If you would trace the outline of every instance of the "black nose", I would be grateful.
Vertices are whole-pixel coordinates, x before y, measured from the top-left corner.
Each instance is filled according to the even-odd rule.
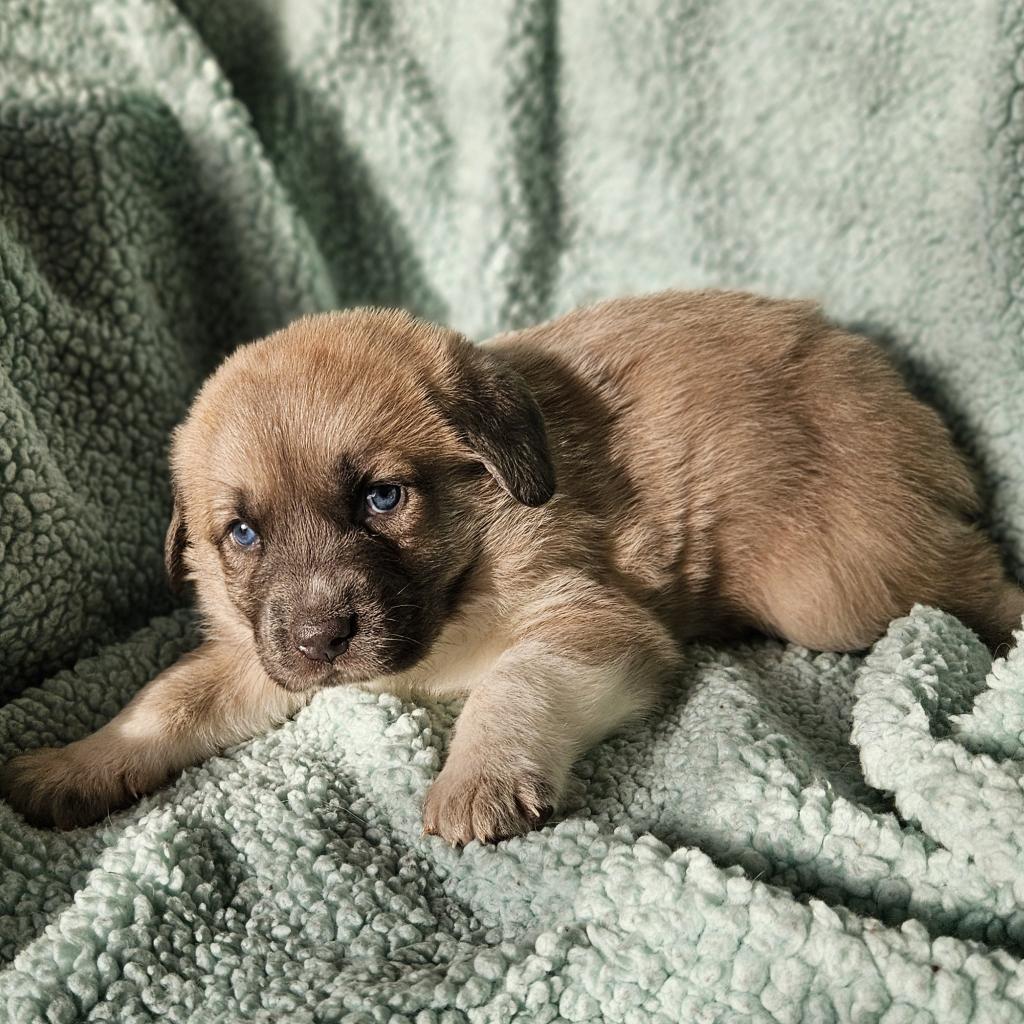
[[[307,658],[313,661],[332,662],[346,651],[354,631],[354,616],[333,616],[328,618],[303,622],[294,630],[294,640],[299,651]]]

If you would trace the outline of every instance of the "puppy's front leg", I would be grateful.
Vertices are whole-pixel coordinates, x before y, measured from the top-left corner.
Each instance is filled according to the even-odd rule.
[[[62,748],[42,748],[18,755],[0,769],[0,794],[32,824],[68,829],[90,823],[154,790],[182,769],[284,721],[308,700],[308,695],[289,693],[272,683],[249,652],[210,639],[155,678],[113,720],[93,734]]]
[[[659,686],[677,662],[678,649],[667,633],[651,615],[628,600],[598,587],[554,589],[560,597],[536,603],[518,633],[522,638],[499,658],[490,677],[472,689],[456,725],[446,764],[427,795],[424,812],[424,830],[457,845],[471,840],[494,841],[531,830],[543,823],[562,797],[572,763],[583,751],[649,706]]]

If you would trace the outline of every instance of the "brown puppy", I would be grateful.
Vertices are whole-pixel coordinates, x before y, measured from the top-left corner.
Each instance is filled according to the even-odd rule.
[[[916,601],[954,612],[992,645],[1010,639],[1024,612],[1024,593],[1005,576],[993,545],[972,522],[979,506],[972,480],[936,413],[913,398],[875,345],[828,325],[813,305],[728,293],[670,293],[605,303],[476,348],[456,333],[392,311],[362,310],[310,317],[234,353],[206,384],[173,441],[176,503],[165,552],[171,578],[194,580],[207,638],[201,647],[155,679],[112,722],[84,741],[20,755],[3,772],[2,791],[32,821],[70,827],[94,821],[193,763],[286,719],[319,687],[351,682],[408,694],[467,694],[444,769],[426,797],[425,829],[453,842],[496,839],[532,828],[557,804],[576,756],[648,705],[688,639],[755,628],[815,649],[864,649]]]

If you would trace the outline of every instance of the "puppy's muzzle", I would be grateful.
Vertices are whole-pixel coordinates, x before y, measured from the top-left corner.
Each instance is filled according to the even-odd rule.
[[[336,615],[325,618],[303,621],[293,629],[292,638],[297,650],[310,661],[317,662],[332,663],[347,651],[351,640],[355,632],[355,615]]]

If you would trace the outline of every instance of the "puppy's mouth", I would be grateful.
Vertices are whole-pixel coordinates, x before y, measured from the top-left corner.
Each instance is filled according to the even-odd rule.
[[[256,636],[257,653],[268,676],[278,685],[291,692],[307,692],[340,685],[365,683],[386,676],[397,674],[414,666],[424,654],[426,645],[416,637],[408,623],[390,627],[386,622],[375,623],[368,615],[358,616],[359,626],[338,651],[325,655],[318,652],[313,658],[297,649],[286,626],[279,623],[274,625],[266,639]]]

